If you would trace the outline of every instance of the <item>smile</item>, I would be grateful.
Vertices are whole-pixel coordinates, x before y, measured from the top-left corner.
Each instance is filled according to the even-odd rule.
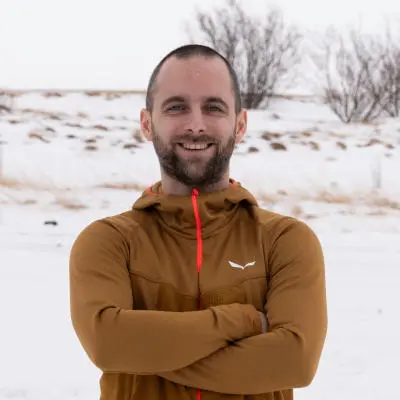
[[[206,150],[207,149],[213,145],[213,143],[179,143],[179,146],[185,149],[185,150],[196,151]]]

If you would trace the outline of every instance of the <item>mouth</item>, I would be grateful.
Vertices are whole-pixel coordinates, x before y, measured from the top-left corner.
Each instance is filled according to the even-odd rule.
[[[214,146],[214,143],[178,143],[178,146],[182,148],[187,151],[195,152],[199,152],[204,151]]]

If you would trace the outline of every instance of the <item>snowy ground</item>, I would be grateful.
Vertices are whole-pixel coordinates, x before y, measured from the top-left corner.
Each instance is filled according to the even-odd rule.
[[[78,232],[92,220],[128,209],[144,188],[159,177],[158,164],[150,145],[133,136],[143,98],[135,94],[109,99],[77,93],[54,98],[31,92],[16,98],[12,114],[3,113],[0,120],[0,148],[2,152],[0,183],[0,303],[2,307],[0,330],[0,399],[55,400],[91,400],[97,398],[99,372],[88,360],[76,338],[69,320],[68,276],[68,259],[70,247]],[[313,227],[321,239],[326,256],[329,312],[329,333],[318,373],[311,387],[297,391],[296,400],[379,399],[396,400],[400,398],[395,386],[400,356],[398,309],[400,300],[400,122],[388,120],[372,125],[345,126],[339,123],[324,105],[279,99],[268,111],[249,112],[249,137],[235,151],[231,175],[255,193],[261,204],[269,209],[302,218]],[[272,150],[271,141],[285,144],[287,151]],[[57,225],[48,225],[44,221],[57,221]],[[252,146],[260,151],[248,152]]]

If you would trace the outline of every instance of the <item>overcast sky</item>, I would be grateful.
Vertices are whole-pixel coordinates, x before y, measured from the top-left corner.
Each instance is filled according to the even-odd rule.
[[[190,21],[196,6],[208,11],[219,4],[224,4],[224,0],[0,0],[0,88],[109,88],[144,89],[152,69],[161,57],[167,52],[186,41],[184,26],[185,21]],[[322,29],[331,23],[341,28],[350,22],[357,22],[362,18],[364,25],[374,30],[382,20],[382,15],[400,15],[400,1],[390,0],[332,0],[328,2],[321,0],[245,0],[244,3],[250,13],[260,13],[268,3],[279,3],[288,18],[306,29]]]

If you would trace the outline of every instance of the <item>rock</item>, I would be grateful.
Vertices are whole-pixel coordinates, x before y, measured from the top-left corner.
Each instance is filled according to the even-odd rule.
[[[48,220],[44,222],[44,225],[48,225],[57,226],[58,224],[58,222],[54,220]]]

